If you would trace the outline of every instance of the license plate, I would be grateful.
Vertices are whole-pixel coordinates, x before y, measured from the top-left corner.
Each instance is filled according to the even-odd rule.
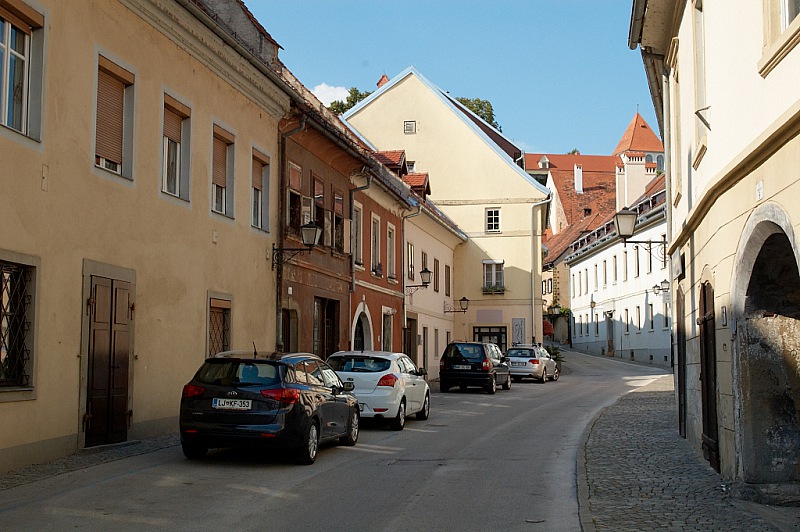
[[[511,365],[514,366],[525,366],[528,364],[525,362],[511,362]]]
[[[452,368],[456,370],[469,370],[471,369],[471,365],[453,365]]]
[[[231,410],[240,410],[242,411],[251,409],[252,400],[217,398],[212,399],[212,407],[216,409]]]

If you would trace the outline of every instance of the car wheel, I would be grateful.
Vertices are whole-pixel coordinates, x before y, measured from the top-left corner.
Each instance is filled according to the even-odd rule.
[[[426,393],[423,404],[422,408],[416,415],[416,420],[427,420],[429,416],[430,406],[430,399],[429,394]]]
[[[206,456],[208,449],[207,447],[199,444],[194,444],[183,442],[181,442],[182,450],[185,457],[192,460],[196,460],[204,458]]]
[[[541,379],[541,383],[546,383],[548,379],[547,373],[546,369],[543,369],[543,371]]]
[[[443,382],[440,382],[440,391],[443,393],[447,393],[450,389],[450,385]]]
[[[497,389],[496,377],[492,376],[489,383],[487,387],[487,390],[488,394],[495,394]]]
[[[459,386],[459,390],[462,392],[466,391],[468,387],[466,385],[462,384],[460,385]]]
[[[553,381],[557,381],[560,375],[560,371],[557,366],[556,369],[554,371],[552,378]]]
[[[507,378],[506,382],[503,385],[503,389],[506,390],[510,390],[511,388],[511,377],[510,374]]]
[[[314,463],[315,461],[319,445],[319,428],[316,420],[312,420],[309,425],[298,449],[297,462],[303,465],[309,465]]]
[[[391,426],[392,430],[398,431],[403,430],[405,423],[405,414],[406,406],[405,399],[403,399],[400,404],[396,417],[391,420]]]
[[[354,410],[351,414],[350,420],[346,434],[339,439],[340,443],[347,446],[352,446],[356,445],[358,439],[359,431],[359,414]]]

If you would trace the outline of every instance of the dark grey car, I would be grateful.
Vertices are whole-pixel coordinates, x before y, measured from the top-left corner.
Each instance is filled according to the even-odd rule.
[[[511,387],[511,376],[507,357],[503,356],[498,346],[492,343],[468,342],[451,342],[445,349],[440,362],[440,388],[442,392],[447,392],[451,387],[458,386],[463,390],[470,386],[478,386],[483,388],[490,394],[495,394],[498,384],[508,391]]]

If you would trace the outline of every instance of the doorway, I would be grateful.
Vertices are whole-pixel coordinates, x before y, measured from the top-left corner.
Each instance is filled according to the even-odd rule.
[[[697,320],[700,338],[701,386],[701,394],[703,423],[702,446],[704,458],[708,461],[713,469],[720,473],[720,464],[717,411],[717,378],[715,326],[714,299],[714,290],[710,282],[701,284],[700,295],[699,316]]]

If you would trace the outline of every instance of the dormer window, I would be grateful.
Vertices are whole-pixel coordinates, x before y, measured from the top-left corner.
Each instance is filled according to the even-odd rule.
[[[540,170],[541,169],[548,169],[550,168],[550,164],[549,160],[546,156],[542,156],[538,162]]]

